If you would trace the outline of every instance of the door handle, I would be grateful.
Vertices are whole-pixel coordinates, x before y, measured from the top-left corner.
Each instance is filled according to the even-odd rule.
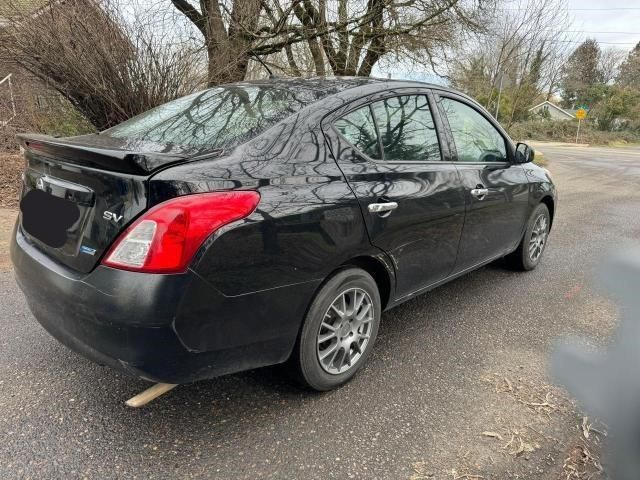
[[[471,195],[475,197],[479,200],[483,200],[489,192],[489,190],[485,188],[475,188],[470,190]]]
[[[368,211],[371,213],[384,213],[389,214],[398,207],[398,202],[384,202],[382,203],[373,203],[368,205]]]

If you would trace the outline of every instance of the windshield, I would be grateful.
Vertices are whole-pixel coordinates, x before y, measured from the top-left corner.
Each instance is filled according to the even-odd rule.
[[[203,91],[173,101],[146,112],[103,132],[102,135],[117,138],[134,138],[166,144],[172,144],[196,147],[219,148],[241,143],[265,130],[280,120],[304,107],[311,100],[306,92],[293,91],[261,86],[227,86]]]

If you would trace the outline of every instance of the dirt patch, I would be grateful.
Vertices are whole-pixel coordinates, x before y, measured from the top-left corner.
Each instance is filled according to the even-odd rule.
[[[523,376],[518,376],[512,370],[501,374],[495,373],[488,375],[483,379],[497,394],[506,395],[526,410],[514,417],[508,418],[508,425],[500,425],[495,432],[482,432],[483,436],[496,440],[496,451],[511,456],[514,463],[520,459],[533,463],[545,463],[557,466],[562,462],[562,472],[556,472],[562,480],[607,478],[599,458],[607,434],[606,427],[596,420],[589,419],[580,410],[576,403],[565,390],[556,386],[536,382]],[[567,431],[568,424],[573,427]]]
[[[457,480],[519,478],[537,478],[565,480],[605,480],[608,476],[601,464],[600,457],[607,435],[607,427],[596,420],[591,419],[582,413],[574,400],[562,388],[529,378],[524,370],[507,368],[500,373],[487,374],[481,379],[486,387],[486,400],[491,408],[486,410],[486,430],[478,431],[476,443],[463,446],[455,467],[438,475],[430,472],[428,465],[414,465],[414,479],[448,478]]]
[[[23,171],[24,164],[21,156],[16,154],[0,153],[0,272],[9,270],[11,266],[9,255],[9,242],[17,214],[21,181],[21,175]]]
[[[497,354],[495,363],[482,370],[473,382],[474,400],[461,406],[465,413],[465,423],[458,422],[444,437],[438,437],[442,454],[418,458],[410,466],[410,480],[505,480],[514,479],[559,480],[607,480],[609,476],[600,461],[607,441],[607,427],[597,420],[587,417],[565,389],[551,383],[546,372],[548,368],[538,353],[521,350],[504,350]],[[530,364],[538,358],[537,366]]]
[[[11,264],[9,256],[9,244],[11,235],[17,214],[17,210],[0,208],[0,272],[10,270],[11,268]]]
[[[16,209],[18,205],[21,181],[21,177],[24,167],[24,160],[20,155],[14,154],[6,154],[0,153],[0,208]]]

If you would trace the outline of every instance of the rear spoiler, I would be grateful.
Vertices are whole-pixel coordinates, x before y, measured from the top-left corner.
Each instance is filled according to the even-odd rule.
[[[15,136],[23,148],[29,153],[50,157],[63,162],[105,170],[135,175],[148,175],[158,169],[169,165],[183,162],[193,156],[170,154],[137,152],[117,149],[101,148],[83,145],[79,142],[69,139],[60,139],[46,135],[30,134],[19,134]]]

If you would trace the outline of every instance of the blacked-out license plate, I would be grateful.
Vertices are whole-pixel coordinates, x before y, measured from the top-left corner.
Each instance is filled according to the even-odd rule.
[[[70,228],[80,219],[80,210],[77,204],[69,200],[52,195],[44,191],[35,189],[30,191],[21,199],[20,207],[22,214],[22,227],[31,236],[54,248],[60,248],[65,245]]]

